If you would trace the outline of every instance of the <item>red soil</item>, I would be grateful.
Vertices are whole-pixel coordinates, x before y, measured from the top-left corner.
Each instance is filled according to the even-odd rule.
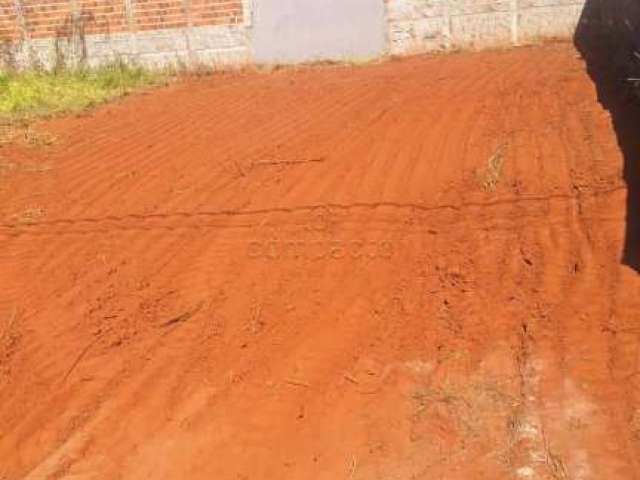
[[[609,114],[601,108],[582,61],[568,44],[535,48],[403,60],[359,68],[333,67],[278,71],[270,74],[231,74],[184,82],[144,95],[138,95],[83,116],[48,122],[44,127],[60,137],[54,146],[41,148],[13,146],[0,148],[0,288],[0,479],[349,479],[628,479],[640,477],[640,331],[638,324],[640,278],[620,262],[625,226],[627,188],[621,176],[623,161]]]

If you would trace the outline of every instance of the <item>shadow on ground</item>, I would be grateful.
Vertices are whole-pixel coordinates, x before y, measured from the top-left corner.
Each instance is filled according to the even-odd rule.
[[[640,48],[640,3],[635,0],[587,0],[573,41],[586,62],[588,72],[597,89],[598,99],[604,108],[610,112],[619,145],[624,156],[624,178],[628,189],[625,234],[622,263],[640,273],[640,99],[634,91],[633,84],[628,80],[640,73],[640,58],[636,53]]]

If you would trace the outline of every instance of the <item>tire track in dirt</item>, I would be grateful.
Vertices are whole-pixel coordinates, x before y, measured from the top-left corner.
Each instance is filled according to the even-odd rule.
[[[59,218],[54,220],[0,225],[0,230],[7,238],[23,236],[76,235],[98,233],[108,233],[113,231],[148,230],[171,230],[209,227],[222,229],[229,228],[249,228],[256,223],[229,223],[229,219],[248,217],[258,217],[271,214],[292,214],[319,211],[361,211],[389,210],[427,212],[437,215],[441,213],[450,212],[457,214],[478,209],[493,209],[504,210],[513,205],[522,204],[532,205],[534,211],[526,211],[525,216],[542,217],[548,208],[535,208],[540,204],[545,206],[552,202],[558,202],[566,208],[586,199],[615,196],[626,189],[622,186],[614,186],[599,191],[586,191],[578,196],[570,194],[531,195],[506,197],[497,200],[466,202],[436,205],[386,202],[342,204],[334,203],[301,205],[289,208],[279,207],[251,210],[231,210],[184,212],[149,214],[131,214],[120,217],[116,216],[109,216],[101,218]],[[203,219],[220,218],[219,223],[202,223]],[[608,218],[603,216],[598,218],[613,221],[619,220],[621,216],[617,215]],[[201,220],[190,223],[185,221],[193,218]]]
[[[555,277],[553,283],[572,287],[559,293],[563,301],[552,309],[552,318],[555,334],[546,336],[554,330],[547,327],[547,335],[537,334],[543,329],[538,326],[530,341],[535,341],[535,345],[529,355],[534,355],[526,369],[532,377],[534,391],[529,392],[535,400],[530,407],[538,411],[536,422],[529,429],[530,434],[537,436],[531,455],[534,462],[536,457],[543,470],[540,474],[553,478],[596,478],[603,476],[614,478],[628,478],[632,471],[630,464],[616,465],[615,455],[622,456],[617,448],[607,453],[603,462],[600,447],[607,438],[618,435],[620,431],[615,418],[602,418],[602,412],[596,412],[591,404],[574,388],[574,382],[584,388],[594,381],[593,377],[581,378],[571,366],[584,363],[583,349],[589,340],[598,339],[600,343],[589,342],[593,351],[606,356],[598,322],[585,332],[585,319],[592,316],[584,310],[596,284],[607,284],[609,279],[594,279],[592,272],[593,233],[586,231],[591,227],[581,218],[587,208],[579,194],[575,203],[566,205],[568,215],[566,224],[571,227],[562,234],[572,248],[568,251],[554,249],[553,252],[564,253],[564,258],[558,261],[553,254],[543,263],[565,265],[560,282]],[[573,408],[578,416],[597,417],[587,440],[577,432],[571,433],[574,428],[587,428],[577,423],[585,421],[575,416],[567,419],[568,412]],[[575,184],[574,177],[581,174],[573,167],[568,170],[570,176],[564,181],[570,185]],[[574,325],[569,319],[575,319],[578,310],[583,310],[581,320]],[[571,450],[560,452],[553,449],[572,443]],[[556,400],[563,408],[554,403],[554,395],[559,395],[562,400]],[[535,471],[529,467],[524,467],[530,470],[522,471],[523,475]],[[615,385],[609,385],[607,391],[615,389]],[[615,405],[602,410],[615,410]],[[544,402],[538,399],[539,395],[545,398]],[[575,397],[563,399],[565,395]],[[573,165],[573,156],[569,156]]]

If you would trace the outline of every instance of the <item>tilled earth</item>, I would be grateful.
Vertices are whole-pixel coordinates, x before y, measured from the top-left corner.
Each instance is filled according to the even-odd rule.
[[[381,480],[436,479],[640,479],[640,277],[622,260],[630,213],[623,155],[610,113],[602,108],[584,64],[570,44],[556,44],[515,50],[412,58],[361,67],[330,66],[280,70],[269,73],[239,72],[187,80],[74,117],[47,121],[35,127],[56,141],[47,146],[33,133],[0,148],[0,479]]]

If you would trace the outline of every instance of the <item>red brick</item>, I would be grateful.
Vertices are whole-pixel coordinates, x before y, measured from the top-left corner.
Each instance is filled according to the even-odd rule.
[[[79,22],[75,27],[81,27],[85,34],[109,33],[126,31],[129,27],[124,0],[77,0],[79,17],[74,16],[71,0],[23,0],[26,28],[32,38],[62,36],[69,36],[74,30],[74,20]],[[190,18],[193,26],[224,25],[233,25],[241,23],[243,18],[243,8],[240,0],[191,0],[191,12],[185,12],[183,0],[135,0],[133,12],[135,28],[139,30],[150,30],[180,28],[186,27]],[[19,29],[13,0],[0,0],[0,41],[14,40],[19,37]]]

